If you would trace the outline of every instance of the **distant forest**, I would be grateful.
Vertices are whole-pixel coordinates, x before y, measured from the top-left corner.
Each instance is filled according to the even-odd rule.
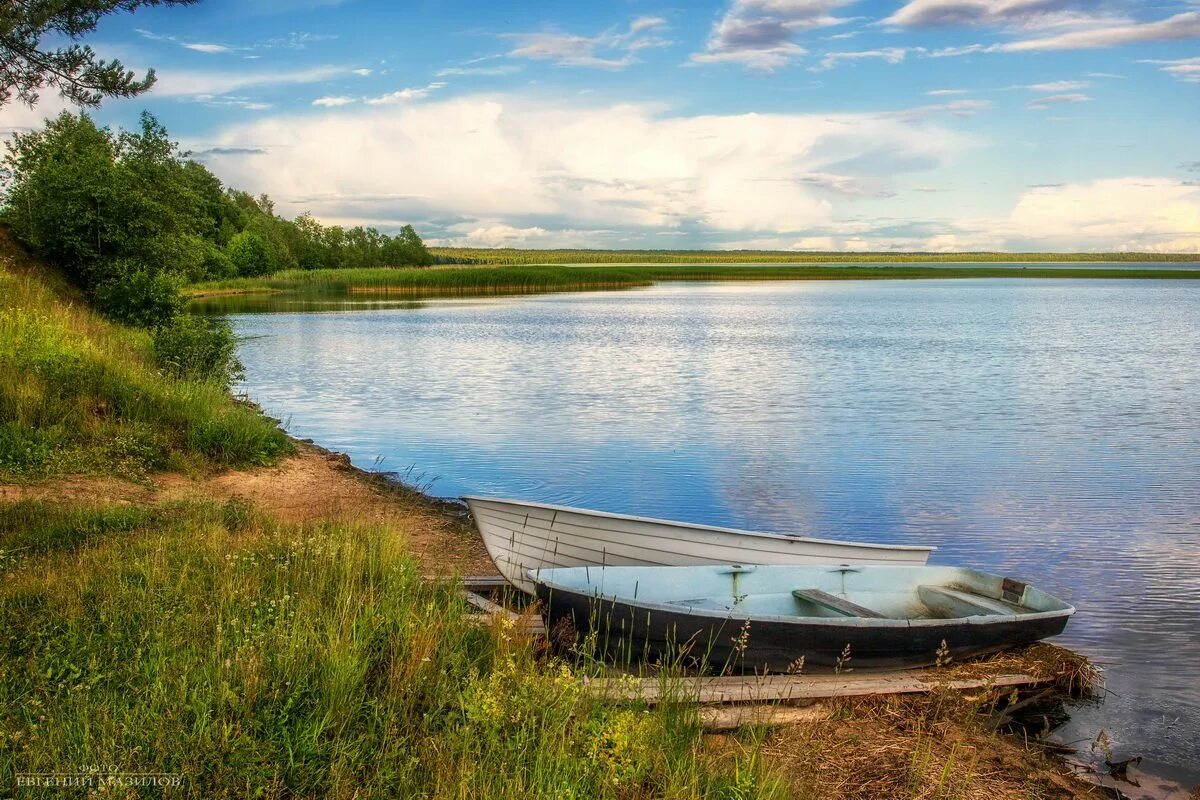
[[[1200,254],[1126,253],[1024,253],[990,252],[935,253],[923,252],[834,252],[743,250],[633,250],[478,248],[434,247],[429,249],[436,263],[475,265],[596,264],[773,264],[796,263],[986,263],[1113,262],[1200,262]]]

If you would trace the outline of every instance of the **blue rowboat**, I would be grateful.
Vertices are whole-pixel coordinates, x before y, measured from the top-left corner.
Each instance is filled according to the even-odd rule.
[[[910,668],[930,665],[941,659],[970,657],[1040,640],[1063,632],[1074,607],[1024,582],[970,569],[938,566],[804,565],[728,565],[667,567],[576,567],[532,570],[529,575],[544,606],[548,628],[557,636],[581,636],[592,630],[605,652],[635,657],[681,657],[690,662],[749,671],[789,671],[802,662],[805,668]]]

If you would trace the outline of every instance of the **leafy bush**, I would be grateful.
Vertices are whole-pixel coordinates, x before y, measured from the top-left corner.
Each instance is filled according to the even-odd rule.
[[[227,386],[240,379],[243,373],[243,366],[236,356],[237,340],[229,325],[223,320],[184,314],[176,317],[171,322],[156,329],[153,335],[153,349],[155,360],[159,367],[173,377],[200,380],[212,380]]]
[[[94,297],[97,307],[109,317],[126,323],[144,327],[153,327],[169,323],[181,310],[184,302],[179,290],[180,280],[171,274],[153,270],[139,263],[125,259],[115,259],[107,269],[108,275],[94,289]]]

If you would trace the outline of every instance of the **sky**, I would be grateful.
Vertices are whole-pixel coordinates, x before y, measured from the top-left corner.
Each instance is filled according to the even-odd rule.
[[[566,2],[311,0],[206,0],[190,7],[152,8],[106,18],[87,41],[102,55],[159,74],[154,90],[136,99],[107,101],[94,115],[106,125],[132,127],[146,109],[229,186],[270,195],[284,216],[310,212],[325,223],[371,225],[389,233],[410,222],[433,244],[464,246],[838,250],[1200,251],[1200,0],[763,0]],[[33,109],[15,103],[0,109],[0,130],[24,130],[65,107],[50,89]]]

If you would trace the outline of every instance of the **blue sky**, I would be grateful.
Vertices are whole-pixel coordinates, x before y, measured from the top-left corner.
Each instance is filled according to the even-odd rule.
[[[432,242],[480,246],[731,247],[806,249],[1200,250],[1200,2],[1193,0],[724,0],[674,5],[646,0],[576,3],[207,0],[193,7],[150,9],[107,19],[89,41],[102,54],[158,71],[159,85],[143,98],[109,102],[96,114],[104,123],[129,126],[147,108],[230,185],[273,196],[281,212],[392,230],[410,221]],[[22,128],[63,107],[49,92],[36,109],[8,106],[0,112],[0,128]]]

